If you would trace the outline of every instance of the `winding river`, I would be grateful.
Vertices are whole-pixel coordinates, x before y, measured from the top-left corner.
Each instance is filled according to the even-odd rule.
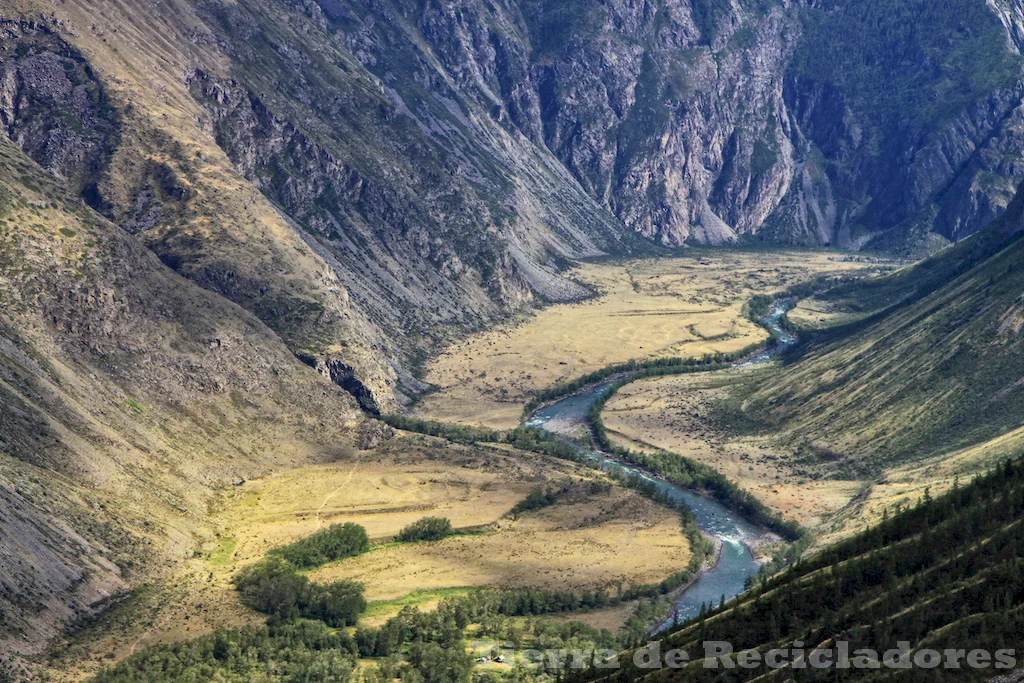
[[[652,483],[676,502],[683,501],[693,510],[697,526],[720,542],[721,551],[716,565],[699,576],[677,599],[667,620],[655,629],[655,633],[699,614],[703,604],[717,604],[723,595],[728,599],[742,593],[747,578],[758,571],[760,565],[750,551],[749,543],[765,533],[765,529],[748,521],[716,501],[692,491],[672,484],[644,469],[623,462],[601,452],[592,450],[575,441],[571,441],[586,456],[605,470],[638,476]],[[591,408],[597,399],[605,395],[623,375],[600,382],[557,402],[538,409],[527,422],[528,426],[545,428],[565,438],[559,425],[577,425],[587,420]],[[735,364],[740,367],[765,363],[797,342],[797,338],[782,327],[782,320],[795,304],[791,299],[775,301],[769,314],[759,322],[772,333],[774,344]]]

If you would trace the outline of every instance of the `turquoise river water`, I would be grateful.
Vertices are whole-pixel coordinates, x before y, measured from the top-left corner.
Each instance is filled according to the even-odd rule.
[[[717,564],[698,577],[677,599],[667,620],[656,629],[655,633],[699,614],[703,604],[717,604],[723,595],[727,600],[743,592],[747,578],[758,571],[760,565],[751,553],[748,543],[765,534],[765,529],[750,522],[713,499],[673,484],[644,469],[623,462],[604,453],[592,450],[576,442],[572,442],[589,458],[606,471],[617,471],[627,476],[634,475],[651,482],[674,501],[684,501],[694,513],[696,525],[720,542],[721,550]],[[586,420],[595,401],[607,393],[622,375],[598,383],[557,402],[538,409],[527,422],[528,426],[547,428],[552,421],[577,423]],[[782,321],[794,304],[790,299],[774,302],[770,314],[760,321],[771,333],[775,341],[773,345],[737,363],[740,367],[765,363],[797,342],[796,337],[783,328]]]

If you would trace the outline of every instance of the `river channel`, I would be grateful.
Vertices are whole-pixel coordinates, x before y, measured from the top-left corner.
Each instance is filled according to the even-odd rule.
[[[577,442],[569,440],[586,456],[606,471],[616,471],[627,476],[635,475],[651,482],[674,501],[684,501],[694,513],[696,524],[705,532],[718,540],[721,548],[716,565],[702,573],[676,600],[667,620],[655,629],[655,633],[699,614],[703,604],[717,605],[723,595],[727,600],[743,592],[747,578],[758,571],[760,565],[751,552],[749,544],[766,533],[765,529],[745,519],[715,500],[671,483],[644,469],[623,462],[605,453],[593,450]],[[578,424],[587,420],[591,408],[598,399],[606,394],[624,375],[607,379],[559,401],[538,409],[528,420],[527,425],[548,429],[564,437],[555,426],[559,424]],[[795,303],[788,299],[774,302],[769,314],[759,322],[771,332],[775,343],[736,363],[737,367],[764,364],[797,342],[796,336],[784,329],[782,322]]]

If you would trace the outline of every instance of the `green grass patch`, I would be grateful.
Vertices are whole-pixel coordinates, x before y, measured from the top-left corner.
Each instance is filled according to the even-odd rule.
[[[209,552],[208,559],[209,564],[213,566],[221,566],[228,563],[232,557],[237,547],[237,539],[232,536],[218,538],[218,546]]]
[[[396,614],[406,607],[416,607],[437,600],[462,597],[483,589],[474,586],[448,587],[447,588],[415,590],[398,598],[370,602],[363,614],[364,618],[370,618]]]

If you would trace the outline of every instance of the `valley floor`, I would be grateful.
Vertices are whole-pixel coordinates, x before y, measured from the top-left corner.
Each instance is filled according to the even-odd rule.
[[[743,307],[755,294],[770,294],[823,275],[865,273],[873,266],[828,251],[699,251],[681,258],[581,264],[577,278],[602,292],[600,298],[576,304],[552,306],[525,321],[480,334],[443,352],[429,368],[428,379],[441,388],[416,407],[422,417],[504,429],[517,425],[524,403],[535,391],[629,359],[730,353],[767,340],[767,332],[750,321]],[[735,439],[714,428],[708,418],[709,404],[728,395],[728,384],[751,371],[737,370],[710,375],[685,375],[627,384],[605,409],[605,422],[620,445],[640,450],[654,446],[676,452],[713,466],[787,518],[812,528],[819,527],[866,488],[863,480],[809,481],[791,455],[750,439]],[[826,310],[798,308],[792,315],[801,322],[823,324],[833,319]]]
[[[1004,459],[1016,455],[1024,443],[1024,429],[1015,430],[975,446],[919,460],[892,464],[879,472],[837,472],[828,445],[810,438],[781,437],[774,432],[744,433],[746,425],[734,425],[717,409],[754,373],[786,372],[784,368],[749,369],[739,368],[707,375],[699,374],[641,380],[622,387],[606,405],[601,417],[614,443],[637,451],[664,449],[712,466],[776,511],[815,532],[817,548],[830,545],[879,522],[883,516],[914,505],[927,496],[936,496],[947,491],[958,477],[964,482],[991,469]],[[805,323],[812,318],[820,322],[829,317],[800,306],[790,318]]]
[[[416,413],[424,417],[503,429],[517,426],[524,404],[534,392],[625,360],[734,352],[768,339],[767,333],[744,315],[744,306],[754,294],[769,294],[823,274],[865,271],[867,264],[847,261],[841,253],[817,251],[691,250],[677,258],[581,263],[574,276],[601,294],[584,302],[549,306],[537,314],[478,334],[443,351],[429,366],[426,379],[440,389],[419,403]]]
[[[264,556],[270,548],[293,542],[333,523],[354,522],[364,526],[377,547],[364,555],[328,565],[310,574],[314,582],[350,578],[364,583],[370,606],[360,625],[379,625],[408,605],[430,610],[442,598],[466,593],[480,587],[531,587],[582,591],[658,581],[686,566],[691,553],[677,514],[626,489],[612,486],[609,492],[586,493],[587,485],[597,475],[590,469],[562,461],[498,447],[466,447],[419,435],[407,435],[333,463],[296,468],[224,490],[211,517],[209,542],[170,581],[144,589],[79,635],[51,666],[53,680],[81,680],[99,668],[150,645],[197,637],[221,626],[257,625],[266,617],[242,606],[230,581],[241,568]],[[405,526],[425,516],[444,516],[469,533],[435,543],[395,544],[386,542]],[[563,488],[575,483],[575,493],[552,507],[513,518],[508,511],[537,486]],[[634,602],[572,617],[601,627],[618,628],[633,613]]]
[[[794,251],[695,251],[681,258],[580,264],[576,278],[601,292],[600,297],[576,304],[551,306],[530,318],[479,334],[444,351],[428,368],[428,379],[440,388],[417,405],[418,416],[494,428],[511,428],[519,422],[524,402],[536,391],[625,360],[735,351],[766,339],[766,332],[748,320],[743,307],[755,294],[769,294],[823,275],[867,274],[878,266],[852,260],[839,253]],[[644,380],[624,386],[604,409],[603,418],[615,443],[635,450],[666,449],[713,466],[783,516],[815,531],[819,547],[844,538],[921,499],[925,494],[936,495],[947,489],[956,476],[966,479],[1013,453],[1024,435],[1014,431],[966,450],[869,473],[837,473],[821,466],[820,453],[828,450],[825,444],[744,433],[744,426],[723,424],[715,408],[754,373],[779,372],[779,368],[739,369],[711,374],[686,375]],[[827,327],[855,319],[822,301],[802,300],[789,318],[804,328]]]
[[[609,492],[570,496],[551,507],[513,518],[509,510],[535,488],[586,482],[603,476],[582,466],[496,446],[459,446],[439,439],[402,433],[372,450],[347,453],[332,463],[294,468],[223,490],[199,539],[202,547],[169,581],[142,590],[75,637],[50,668],[57,680],[76,680],[147,645],[193,638],[216,627],[263,623],[265,617],[242,607],[230,582],[239,569],[264,556],[269,549],[294,541],[333,523],[354,522],[364,526],[378,548],[311,572],[312,581],[354,579],[364,583],[370,607],[360,624],[378,625],[410,604],[427,610],[441,599],[483,587],[531,587],[581,591],[657,582],[687,566],[691,553],[676,512],[617,486]],[[677,259],[580,264],[575,277],[602,293],[590,301],[548,307],[535,315],[473,337],[444,351],[429,366],[427,379],[439,387],[416,407],[418,416],[503,429],[517,426],[525,403],[535,391],[624,360],[738,351],[768,338],[766,332],[748,320],[744,307],[754,294],[769,294],[820,275],[859,272],[870,267],[832,252],[693,251]],[[713,465],[783,515],[811,527],[826,528],[859,504],[867,516],[875,507],[863,481],[813,481],[784,450],[747,438],[727,437],[710,426],[707,407],[742,370],[639,382],[624,387],[605,412],[613,436],[634,448],[658,445]],[[428,515],[448,517],[455,527],[471,531],[436,543],[400,545],[386,542],[407,524]],[[567,617],[607,628],[620,628],[637,606],[629,603]]]

